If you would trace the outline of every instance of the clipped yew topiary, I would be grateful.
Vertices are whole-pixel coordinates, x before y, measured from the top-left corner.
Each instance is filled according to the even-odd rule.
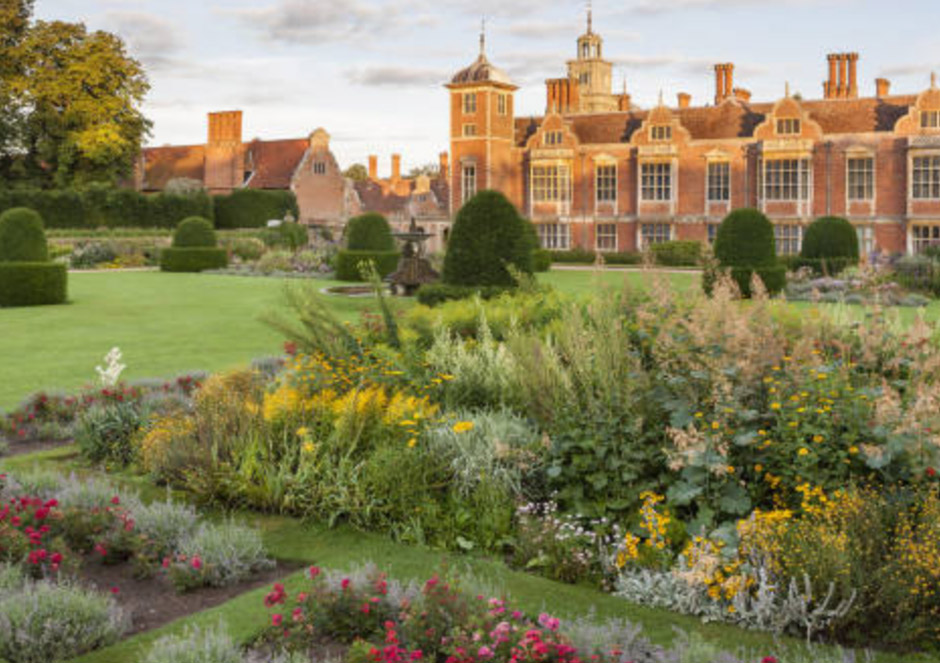
[[[812,267],[816,272],[828,274],[837,274],[846,268],[859,264],[859,248],[856,230],[848,220],[842,217],[826,216],[815,220],[807,229],[804,235],[801,252],[801,264]]]
[[[172,247],[162,250],[160,264],[162,272],[199,272],[210,269],[219,269],[225,267],[228,262],[226,250],[217,247],[216,233],[209,220],[199,217],[190,217],[182,221],[174,234]]]
[[[37,212],[26,208],[12,208],[0,215],[0,307],[46,305],[63,303],[67,296],[67,271],[65,265],[48,261],[48,250],[42,218]]]
[[[715,257],[719,269],[726,271],[737,284],[742,296],[750,298],[752,278],[756,274],[761,280],[769,294],[774,294],[782,290],[786,283],[786,269],[777,259],[773,226],[768,218],[759,210],[748,208],[734,210],[725,218],[719,227],[714,246]],[[703,282],[706,292],[710,292],[714,279],[714,274],[706,274]]]
[[[396,247],[388,222],[383,215],[376,213],[367,213],[349,220],[346,227],[346,249],[350,251],[394,251]]]
[[[464,205],[457,215],[450,234],[443,270],[443,279],[446,284],[468,286],[514,286],[515,282],[510,271],[510,264],[525,274],[532,274],[533,247],[528,223],[504,195],[496,191],[487,190],[477,194]]]
[[[42,218],[38,213],[31,209],[21,207],[8,210],[0,215],[0,262],[16,261],[21,262],[43,262],[48,260],[48,251]]]

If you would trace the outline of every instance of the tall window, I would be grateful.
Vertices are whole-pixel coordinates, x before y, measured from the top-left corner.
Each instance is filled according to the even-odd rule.
[[[940,128],[940,110],[934,110],[930,111],[920,111],[921,127],[924,128],[933,129]]]
[[[596,242],[596,249],[600,251],[617,251],[617,228],[616,224],[598,224],[595,226]]]
[[[477,93],[463,93],[463,110],[464,114],[475,114],[477,111]]]
[[[927,248],[931,246],[940,244],[940,225],[914,225],[912,228],[912,247],[915,254],[921,253]]]
[[[643,163],[641,167],[641,198],[645,201],[668,201],[672,199],[672,184],[671,180],[672,170],[671,163],[656,162],[658,163]]]
[[[570,241],[569,226],[562,224],[538,224],[537,226],[540,244],[543,249],[558,250],[568,250]]]
[[[730,164],[727,162],[709,162],[707,168],[707,200],[710,202],[725,202],[730,200]]]
[[[799,119],[795,118],[782,118],[777,120],[777,129],[776,133],[779,135],[795,135],[801,133],[801,123]]]
[[[532,200],[537,203],[554,202],[565,202],[571,199],[571,185],[570,174],[568,166],[563,164],[553,165],[533,166],[532,170],[531,185]]]
[[[497,110],[499,115],[507,115],[507,95],[503,93],[499,93],[497,100]]]
[[[590,86],[590,72],[584,72],[579,75],[579,84],[583,86]]]
[[[797,225],[782,224],[774,225],[774,231],[776,246],[776,251],[778,255],[795,255],[800,254],[802,238],[802,227]]]
[[[847,175],[848,199],[862,201],[872,200],[874,195],[874,160],[868,156],[861,158],[850,158],[847,162]]]
[[[596,189],[596,198],[597,202],[615,202],[617,199],[617,167],[613,164],[596,165],[595,175]]]
[[[858,239],[860,256],[869,256],[874,250],[874,228],[869,225],[860,225],[855,227]]]
[[[809,200],[810,168],[809,159],[767,160],[764,165],[764,199],[771,201]]]
[[[548,131],[543,136],[543,144],[547,146],[552,146],[561,145],[563,141],[562,131]]]
[[[663,126],[653,126],[651,129],[651,139],[654,141],[669,141],[672,137],[672,127],[667,125]]]
[[[476,193],[477,188],[476,175],[476,168],[475,164],[464,164],[462,170],[462,177],[461,181],[462,185],[462,200],[464,203],[474,196]]]
[[[477,124],[463,124],[463,137],[473,137],[477,135]]]
[[[317,175],[326,175],[326,166],[325,162],[315,162],[313,165],[313,173]]]
[[[651,245],[666,242],[672,240],[672,226],[667,223],[645,223],[641,225],[641,247],[645,249]]]
[[[927,156],[925,157],[913,157],[912,197],[916,199],[940,199],[940,156]]]

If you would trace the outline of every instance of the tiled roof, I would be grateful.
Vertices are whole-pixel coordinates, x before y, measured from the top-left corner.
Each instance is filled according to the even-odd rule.
[[[254,173],[247,186],[253,189],[289,189],[293,175],[309,145],[309,139],[287,139],[270,141],[254,140],[246,145],[250,158],[246,154],[246,162]]]
[[[186,178],[204,181],[205,148],[201,145],[194,146],[169,146],[143,149],[144,167],[143,189],[149,191],[158,191],[163,190],[171,179],[180,178]]]
[[[406,212],[411,196],[399,196],[392,193],[384,194],[380,184],[371,180],[354,182],[355,188],[360,198],[363,212],[375,212],[385,215]]]
[[[363,212],[375,212],[385,215],[404,214],[419,217],[434,216],[447,213],[449,203],[448,196],[448,186],[445,180],[438,178],[430,180],[430,190],[427,195],[414,193],[415,181],[409,181],[412,193],[406,196],[398,195],[392,192],[384,193],[382,185],[376,181],[368,180],[354,182],[354,186],[360,200]]]
[[[450,83],[454,85],[469,83],[488,82],[500,83],[506,85],[512,85],[510,78],[503,70],[490,63],[482,52],[475,62],[455,74]]]
[[[886,132],[892,131],[897,120],[906,115],[916,100],[915,94],[881,99],[873,98],[850,100],[815,100],[802,102],[803,108],[828,134]],[[773,109],[773,103],[748,104],[733,101],[711,106],[672,110],[694,140],[708,140],[752,137],[755,129]],[[648,115],[648,111],[631,110],[611,113],[576,115],[567,117],[582,144],[626,143]],[[524,146],[528,137],[537,130],[541,118],[516,118],[515,135],[517,145]]]

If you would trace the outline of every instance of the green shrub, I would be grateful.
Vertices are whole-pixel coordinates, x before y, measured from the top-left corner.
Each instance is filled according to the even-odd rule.
[[[559,263],[586,264],[591,264],[595,262],[596,256],[595,252],[579,248],[567,250],[554,250],[550,252],[552,262]]]
[[[336,280],[357,282],[363,280],[360,270],[360,263],[369,261],[373,261],[380,277],[384,278],[396,270],[401,255],[396,251],[358,251],[346,250],[338,252],[335,262]]]
[[[0,264],[0,307],[26,306],[60,304],[65,302],[67,297],[67,270],[64,264],[45,262],[10,262]]]
[[[752,275],[756,272],[763,281],[768,293],[773,294],[780,291],[786,284],[786,268],[779,263],[776,254],[774,232],[771,222],[763,213],[755,209],[745,208],[733,211],[727,216],[719,227],[715,242],[714,253],[720,270],[728,270],[731,276],[738,285],[742,295],[749,298]],[[709,293],[715,279],[715,273],[710,269],[703,279],[703,287]]]
[[[537,249],[533,252],[532,256],[533,272],[546,272],[550,271],[552,262],[552,256],[550,251],[542,249]]]
[[[295,195],[290,191],[271,191],[251,189],[238,189],[227,195],[214,196],[213,201],[215,212],[215,224],[218,229],[252,228],[264,227],[268,221],[284,219],[289,213],[295,219],[299,218],[299,211]]]
[[[307,228],[299,223],[289,222],[282,222],[278,227],[265,229],[261,234],[261,237],[266,246],[274,248],[284,248],[295,251],[308,245],[309,239]]]
[[[532,274],[532,246],[528,223],[504,195],[495,191],[483,191],[476,195],[464,205],[458,213],[451,231],[443,271],[443,282],[454,285],[513,286],[516,282],[510,271],[510,265],[525,274]]]
[[[24,189],[0,191],[0,212],[17,207],[26,207],[37,211],[42,217],[46,228],[79,228],[87,226],[83,201],[82,197],[78,192],[70,190],[48,191]]]
[[[446,302],[469,298],[477,295],[486,300],[507,293],[510,289],[504,286],[459,286],[440,283],[422,285],[416,295],[418,303],[430,307],[438,306]]]
[[[225,268],[228,263],[227,251],[220,248],[169,248],[161,250],[160,267],[163,272],[199,272],[207,270]]]
[[[859,255],[858,240],[856,230],[848,220],[840,217],[829,216],[816,219],[806,230],[802,243],[801,256],[803,263],[820,273],[836,274],[848,267],[858,265]]]
[[[214,217],[214,210],[210,196],[203,191],[183,195],[179,195],[163,193],[146,196],[147,206],[147,217],[145,227],[176,228],[182,220],[192,217],[201,217],[212,221]],[[122,223],[123,226],[138,225],[133,223]]]
[[[25,208],[13,208],[0,214],[0,262],[14,261],[19,262],[44,262],[48,260],[48,249],[41,216],[35,211]]]
[[[198,217],[189,217],[180,223],[174,235],[172,244],[173,248],[192,248],[217,247],[217,238],[211,222],[206,219]]]
[[[697,241],[669,241],[655,244],[650,247],[655,263],[662,266],[697,266],[701,260],[702,244]]]
[[[346,248],[350,251],[390,252],[395,250],[395,243],[391,233],[391,229],[385,217],[377,213],[368,213],[348,220],[345,231],[346,239]]]
[[[606,264],[615,265],[637,265],[643,263],[643,255],[637,252],[613,252],[611,253],[604,253],[603,257]]]
[[[127,628],[130,621],[109,596],[79,587],[42,582],[27,585],[22,591],[4,594],[0,601],[0,658],[13,663],[49,663],[70,659],[115,642]]]
[[[82,454],[92,462],[113,462],[125,467],[134,459],[135,451],[133,439],[143,424],[143,417],[137,404],[125,401],[94,406],[83,413],[79,418],[75,433],[76,441]]]

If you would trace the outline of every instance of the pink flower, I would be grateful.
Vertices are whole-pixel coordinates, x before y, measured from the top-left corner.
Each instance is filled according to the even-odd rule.
[[[767,656],[762,659],[761,663],[778,663],[778,661],[775,657],[771,656]]]
[[[272,625],[275,626],[281,626],[281,625],[283,621],[283,616],[280,614],[273,614],[271,620],[272,618]]]
[[[114,587],[111,587],[110,592],[114,595],[120,594],[119,593],[120,589],[116,586],[112,586]]]
[[[196,570],[200,570],[203,566],[201,560],[198,555],[193,557],[191,562],[192,568]]]
[[[347,578],[343,578],[341,582],[341,588],[344,590],[348,589],[348,588],[350,584],[350,580]]]
[[[297,622],[302,620],[303,616],[303,612],[302,608],[298,607],[293,610],[292,615],[293,621]]]
[[[494,654],[492,650],[488,646],[484,646],[479,649],[477,653],[477,657],[484,660],[487,659],[492,658]]]
[[[162,567],[165,569],[170,567],[171,561],[169,557],[164,557],[162,561]]]
[[[116,495],[111,498],[111,504],[115,505],[119,505],[120,503],[120,498]]]
[[[315,578],[321,573],[321,569],[319,567],[315,566],[311,566],[308,571],[311,579]]]
[[[542,613],[539,617],[539,624],[545,628],[549,629],[551,631],[557,631],[560,625],[560,620],[557,618],[555,618],[546,613]]]

